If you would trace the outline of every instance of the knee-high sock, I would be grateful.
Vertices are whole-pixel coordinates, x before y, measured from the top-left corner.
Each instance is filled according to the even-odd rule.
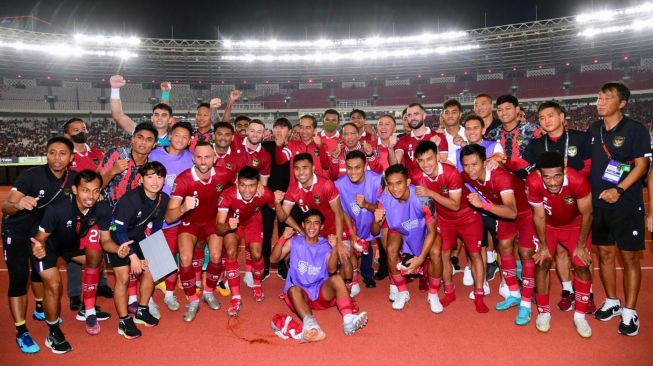
[[[535,275],[535,262],[531,259],[522,260],[522,301],[530,302],[534,291],[535,281],[534,277]]]
[[[248,272],[252,272],[253,268],[253,264],[254,262],[251,257],[251,253],[249,245],[246,245],[245,248],[245,271]]]
[[[177,281],[178,275],[176,271],[165,278],[165,283],[166,291],[174,291]]]
[[[87,310],[93,309],[95,308],[95,304],[97,288],[99,280],[99,268],[90,268],[86,267],[84,271],[82,277],[82,292],[84,304],[84,308]]]
[[[196,287],[194,275],[194,270],[192,266],[180,266],[179,276],[181,280],[182,286],[186,295],[190,301],[196,301],[197,297]]]
[[[195,279],[197,281],[201,281],[201,277],[202,267],[204,260],[205,251],[203,245],[195,246],[192,259],[192,268],[194,269]]]
[[[265,267],[265,262],[263,258],[262,258],[258,261],[253,261],[252,259],[252,266],[251,268],[253,276],[254,284],[256,286],[260,286],[263,278],[263,274]]]
[[[428,293],[431,294],[437,294],[441,284],[441,278],[439,277],[434,277],[428,276],[428,280],[429,288]]]
[[[404,277],[400,274],[393,274],[389,275],[392,277],[392,282],[396,285],[399,292],[402,292],[407,291],[406,281]]]
[[[508,287],[510,291],[518,291],[519,287],[517,278],[516,273],[516,260],[513,254],[506,255],[500,255],[500,264],[503,276]]]
[[[350,297],[348,296],[343,296],[345,297],[336,298],[336,305],[341,315],[344,316],[348,314],[352,314],[353,310],[352,302]]]
[[[550,298],[548,293],[546,294],[537,294],[536,292],[535,296],[537,304],[538,312],[539,313],[550,313],[551,309],[550,308]]]
[[[206,272],[206,283],[204,291],[207,292],[211,292],[215,288],[220,277],[220,275],[223,269],[221,260],[217,263],[209,262]]]
[[[134,274],[130,273],[128,287],[128,293],[129,299],[128,303],[132,303],[137,301],[137,290],[138,280],[136,276]]]
[[[578,313],[585,314],[588,304],[590,297],[591,281],[584,281],[574,276],[573,282],[574,286],[575,294],[575,312]]]
[[[240,298],[239,283],[240,285],[240,273],[238,263],[236,259],[227,259],[226,261],[225,270],[230,289],[231,290],[232,298]]]

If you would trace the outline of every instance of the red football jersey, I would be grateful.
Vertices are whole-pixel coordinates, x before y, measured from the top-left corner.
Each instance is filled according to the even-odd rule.
[[[528,201],[533,205],[544,205],[547,225],[555,227],[574,226],[580,225],[581,219],[580,213],[578,209],[577,200],[588,196],[591,192],[590,184],[586,177],[577,171],[571,168],[567,168],[567,173],[565,174],[562,188],[560,192],[556,194],[552,194],[547,190],[541,177],[537,172],[531,173],[526,180]]]
[[[320,153],[321,165],[327,172],[330,164],[331,157],[331,153],[335,148],[341,141],[341,135],[337,130],[334,135],[330,137],[326,135],[324,131],[321,131],[318,135],[321,140]]]
[[[231,145],[225,154],[221,155],[216,152],[216,160],[215,167],[222,167],[232,171],[236,175],[246,164],[244,157],[240,152],[240,150],[232,150]]]
[[[469,190],[463,186],[460,174],[455,167],[449,164],[438,163],[438,175],[432,178],[423,173],[419,181],[413,184],[420,185],[433,191],[437,194],[448,198],[450,192],[462,192],[460,206],[458,211],[453,211],[441,205],[436,202],[436,211],[438,218],[445,220],[454,220],[459,219],[469,214],[474,214],[469,205],[466,197],[469,193]]]
[[[520,179],[502,168],[499,167],[490,171],[486,169],[486,177],[484,182],[480,182],[476,180],[471,180],[467,173],[463,172],[462,177],[464,182],[468,183],[472,186],[487,200],[496,205],[504,205],[501,197],[501,193],[506,192],[513,192],[515,199],[518,213],[529,212],[530,208],[525,191],[525,183]]]
[[[315,169],[315,171],[323,175],[326,173],[321,163],[322,162],[320,148],[312,140],[309,144],[305,144],[302,140],[290,140],[286,146],[282,147],[277,146],[275,156],[275,161],[278,166],[289,161],[291,162],[290,169],[291,167],[291,180],[295,180],[292,173],[292,163],[295,156],[301,153],[308,153],[312,156]]]
[[[249,201],[245,201],[238,190],[237,186],[231,186],[223,192],[218,201],[218,211],[228,211],[228,217],[239,217],[239,225],[246,226],[253,219],[263,220],[260,214],[262,207],[267,206],[274,208],[275,203],[274,199],[274,195],[272,191],[266,187],[264,189],[264,193],[260,196],[256,195]]]
[[[79,172],[83,170],[88,169],[96,171],[102,162],[104,155],[103,151],[95,147],[91,147],[86,144],[86,152],[80,152],[75,150],[73,155],[73,159],[69,165],[69,169],[73,171]]]
[[[401,164],[405,165],[408,170],[411,180],[418,180],[422,173],[418,165],[414,156],[414,153],[419,143],[430,139],[434,136],[440,137],[440,143],[437,145],[440,152],[448,152],[448,146],[445,135],[439,132],[433,131],[427,127],[425,135],[419,136],[415,136],[414,131],[401,137],[397,142],[395,147],[395,151],[402,151],[404,152]]]
[[[298,182],[289,186],[288,190],[285,195],[284,203],[288,203],[293,205],[297,204],[302,212],[306,212],[310,209],[318,209],[325,217],[324,228],[320,234],[325,237],[332,234],[336,234],[335,227],[335,214],[331,208],[330,203],[339,197],[339,193],[335,186],[330,180],[314,174],[312,185],[307,189],[303,188]]]
[[[340,153],[337,158],[331,158],[329,169],[329,178],[333,181],[346,174],[346,155],[350,152],[356,150],[360,151],[364,153],[364,150],[360,141],[355,148],[351,150],[345,146],[343,146]],[[371,157],[367,157],[367,170],[371,170],[382,175],[383,171],[379,159],[375,153]],[[372,144],[372,149],[376,149],[376,143]]]
[[[379,164],[381,169],[381,172],[384,172],[389,166],[388,156],[389,152],[388,147],[384,145],[381,143],[381,139],[379,138],[377,142],[376,153],[377,159],[379,160]]]
[[[258,147],[253,151],[246,147],[246,138],[235,134],[234,140],[231,146],[232,150],[235,150],[237,154],[242,154],[246,166],[250,166],[256,169],[262,177],[267,177],[270,175],[271,163],[271,157],[267,150],[263,149],[262,144],[259,143]]]
[[[180,220],[188,222],[207,222],[214,221],[217,215],[218,203],[218,198],[227,186],[234,182],[235,176],[234,172],[222,167],[215,167],[211,168],[211,175],[208,181],[201,180],[198,176],[194,167],[193,167],[177,175],[170,197],[178,197],[183,199],[188,196],[199,198],[199,205],[194,209],[185,213]]]

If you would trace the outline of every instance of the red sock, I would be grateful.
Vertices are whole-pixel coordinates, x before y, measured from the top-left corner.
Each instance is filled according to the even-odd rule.
[[[84,269],[82,277],[82,290],[84,305],[85,309],[94,309],[95,305],[96,295],[99,278],[99,268],[90,268],[88,267]]]
[[[446,307],[454,301],[456,300],[455,289],[455,285],[452,283],[448,284],[444,284],[444,297],[440,300],[444,308],[445,307]]]
[[[439,290],[441,283],[441,278],[439,277],[434,277],[428,276],[428,293],[431,294],[437,294]]]
[[[500,255],[500,265],[504,279],[510,291],[519,291],[518,280],[516,274],[516,260],[513,254],[507,255]]]
[[[405,278],[400,274],[390,274],[390,276],[395,286],[397,286],[399,292],[403,292],[408,290],[407,289]]]
[[[220,275],[223,269],[221,261],[217,263],[209,262],[206,272],[206,283],[205,288],[212,292],[215,288],[220,277]]]
[[[549,305],[550,301],[549,294],[537,294],[536,292],[535,296],[537,304],[538,312],[539,313],[550,313],[551,310]]]
[[[128,296],[136,296],[137,294],[137,288],[138,280],[136,276],[134,274],[130,273],[128,287]]]
[[[192,266],[180,266],[179,274],[184,292],[189,300],[189,301],[193,301],[197,300],[196,286],[194,278],[194,270]]]
[[[476,310],[479,313],[487,313],[489,312],[489,308],[484,304],[484,296],[485,296],[483,288],[482,287],[480,288],[476,288],[474,291],[474,302]]]
[[[238,263],[236,259],[227,259],[226,262],[225,269],[226,275],[232,296],[232,298],[236,297],[240,298],[239,284],[240,282],[240,273]]]
[[[578,313],[585,314],[587,309],[590,297],[591,281],[584,281],[574,276],[573,283],[575,295],[575,311]]]
[[[177,282],[178,274],[177,272],[171,274],[165,278],[165,283],[166,291],[174,291]]]
[[[352,309],[351,298],[348,296],[344,296],[346,297],[336,298],[336,305],[341,315],[344,316],[348,314],[352,314]]]
[[[265,263],[263,258],[261,258],[258,262],[252,261],[252,268],[251,268],[255,287],[256,286],[260,286],[263,278],[263,274],[265,267]]]
[[[204,246],[202,245],[200,246],[196,246],[194,249],[192,261],[192,268],[194,269],[195,279],[197,281],[201,281],[201,276],[202,268],[204,260],[204,253],[205,255]]]
[[[531,259],[522,260],[522,300],[531,301],[532,296],[534,292],[535,280],[534,278],[535,274],[535,262]]]
[[[248,272],[252,272],[253,268],[253,261],[251,258],[251,253],[249,245],[246,245],[245,248],[245,271]]]

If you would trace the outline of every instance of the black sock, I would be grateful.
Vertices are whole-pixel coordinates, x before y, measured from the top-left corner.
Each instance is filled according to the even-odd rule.
[[[46,321],[50,332],[52,332],[58,330],[59,330],[59,323],[58,319],[52,324],[48,321]]]
[[[36,300],[36,305],[35,310],[40,313],[44,312],[42,300]]]
[[[130,318],[130,316],[128,315],[126,316],[118,318],[120,319],[120,322],[123,322]]]
[[[23,324],[19,325],[16,325],[16,327],[17,337],[22,335],[23,334],[28,332],[28,330],[24,321]]]

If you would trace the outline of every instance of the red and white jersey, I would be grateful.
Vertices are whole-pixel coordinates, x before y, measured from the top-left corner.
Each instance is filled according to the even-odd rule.
[[[460,174],[455,167],[449,164],[443,164],[438,162],[438,172],[437,176],[432,178],[423,173],[419,181],[412,183],[416,185],[420,185],[433,191],[439,195],[448,198],[450,193],[457,192],[461,192],[461,199],[460,206],[458,211],[453,211],[441,205],[436,202],[436,211],[438,218],[445,220],[456,220],[473,213],[465,197],[469,194],[469,190],[463,186]]]
[[[312,183],[309,188],[305,188],[298,182],[289,186],[284,199],[284,204],[298,205],[302,212],[306,212],[310,209],[318,209],[325,217],[324,228],[320,234],[325,237],[332,234],[336,234],[335,227],[335,214],[331,208],[330,203],[339,197],[339,193],[333,182],[323,177],[314,174]]]
[[[246,162],[242,153],[238,150],[232,150],[232,146],[228,147],[228,148],[226,153],[222,155],[216,152],[216,160],[215,167],[222,167],[232,171],[237,175],[240,170],[245,166],[246,166]]]
[[[231,148],[239,154],[242,154],[246,165],[255,168],[260,173],[261,177],[269,177],[271,169],[271,157],[267,150],[263,149],[262,144],[259,143],[257,147],[253,150],[248,148],[246,145],[246,138],[235,134]]]
[[[376,154],[381,170],[381,172],[383,172],[388,168],[390,164],[389,163],[388,156],[389,152],[388,147],[382,144],[380,136],[377,141],[376,149]]]
[[[321,148],[316,145],[312,140],[309,144],[307,144],[300,140],[290,140],[287,145],[283,147],[277,146],[275,154],[275,164],[280,165],[290,161],[291,163],[290,167],[291,173],[291,181],[293,181],[294,177],[292,173],[292,164],[295,156],[301,153],[307,153],[311,155],[313,159],[313,164],[317,173],[324,175],[326,175],[326,169],[323,169],[321,155]]]
[[[104,156],[104,152],[98,148],[90,146],[86,144],[86,151],[82,152],[75,150],[73,154],[73,159],[68,167],[71,171],[79,172],[83,170],[88,169],[96,171],[102,162]]]
[[[345,146],[343,146],[340,153],[337,158],[331,158],[329,169],[329,178],[333,181],[346,174],[346,156],[349,152],[357,150],[365,153],[361,143],[359,142],[355,148],[351,149]],[[367,157],[367,170],[370,170],[380,174],[384,172],[383,171],[376,153],[371,156]],[[372,144],[372,149],[376,150],[376,145]]]
[[[369,142],[368,143],[374,147],[377,142],[373,135],[372,134],[368,134],[363,128],[360,133],[359,141],[362,145],[363,141]]]
[[[321,138],[320,155],[321,163],[323,168],[328,171],[328,167],[330,166],[331,157],[332,159],[331,153],[342,140],[339,131],[336,131],[333,136],[327,136],[323,130],[317,135]]]
[[[588,196],[591,192],[590,184],[587,178],[577,171],[568,167],[563,181],[563,185],[560,192],[556,194],[551,193],[547,190],[541,177],[537,171],[530,174],[526,180],[528,201],[532,205],[544,205],[547,225],[555,227],[576,226],[580,226],[581,218],[577,201]]]
[[[418,180],[422,173],[417,164],[414,154],[418,144],[422,141],[426,141],[430,139],[434,136],[438,136],[440,138],[440,142],[438,145],[438,150],[443,153],[448,151],[448,146],[446,138],[442,133],[434,131],[427,127],[426,128],[426,132],[421,136],[416,136],[414,131],[401,137],[397,142],[395,147],[395,151],[403,151],[403,158],[401,163],[408,169],[410,180]]]
[[[218,207],[218,198],[223,191],[235,180],[235,173],[223,167],[212,167],[210,173],[210,178],[206,181],[199,178],[196,171],[195,166],[177,175],[170,197],[177,197],[183,200],[186,196],[195,197],[199,200],[199,205],[192,210],[185,213],[180,219],[185,222],[206,222],[215,221]]]
[[[518,213],[530,212],[530,207],[526,196],[525,187],[525,183],[520,179],[513,175],[503,168],[498,167],[493,170],[485,170],[485,181],[481,182],[472,179],[464,172],[461,173],[464,182],[469,184],[477,190],[480,195],[488,201],[496,205],[504,205],[500,195],[510,192],[514,194]]]
[[[243,226],[247,226],[250,220],[262,220],[261,209],[266,205],[274,209],[274,193],[268,188],[264,186],[264,192],[261,196],[255,195],[250,201],[245,201],[238,190],[237,186],[231,186],[222,193],[218,201],[218,210],[224,212],[228,212],[228,217],[234,217],[239,218],[239,225]]]

